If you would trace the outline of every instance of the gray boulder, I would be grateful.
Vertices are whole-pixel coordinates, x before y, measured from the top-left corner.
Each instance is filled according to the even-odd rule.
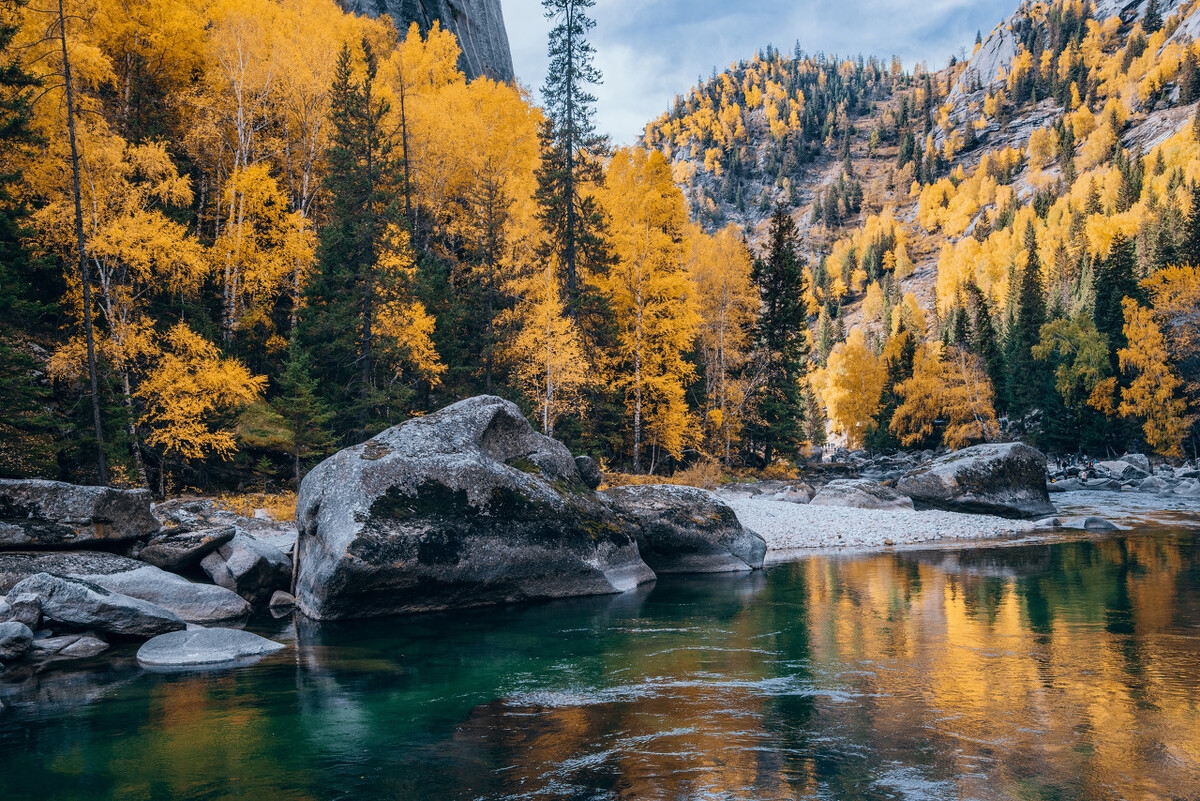
[[[292,573],[292,560],[276,546],[243,534],[238,534],[201,561],[201,567],[217,585],[233,592],[252,604],[266,603],[275,591],[290,588]]]
[[[241,619],[249,615],[250,608],[246,601],[230,590],[208,584],[200,584],[136,560],[102,552],[0,552],[0,592],[33,575],[44,573],[80,579],[121,594],[157,605],[192,623],[207,623]]]
[[[272,596],[269,602],[270,609],[289,609],[295,607],[295,600],[294,596],[287,592],[281,590],[275,592]]]
[[[30,593],[40,597],[43,617],[46,621],[80,629],[93,629],[118,636],[147,638],[171,631],[185,629],[187,624],[175,614],[154,604],[107,590],[95,584],[78,579],[40,573],[19,583],[13,590],[13,594]]]
[[[90,658],[104,652],[110,647],[108,643],[91,633],[83,633],[43,638],[34,640],[28,656],[37,662],[47,662]]]
[[[1128,463],[1144,473],[1149,474],[1152,472],[1151,464],[1149,458],[1144,454],[1127,454],[1121,456],[1118,461]]]
[[[583,483],[575,460],[562,444],[535,432],[516,406],[502,399],[486,396],[463,401],[431,415],[406,422],[324,461],[305,477],[299,493],[296,598],[300,611],[315,619],[365,617],[550,598],[623,592],[655,577],[639,556],[635,541],[613,509]]]
[[[1012,518],[1039,518],[1055,514],[1055,507],[1050,503],[1046,485],[1046,457],[1040,452],[1022,443],[1008,443],[973,446],[939,458],[908,473],[897,482],[897,491],[912,498],[917,508],[931,507],[954,511],[991,514]]]
[[[1113,491],[1120,492],[1123,488],[1122,482],[1116,479],[1108,478],[1099,478],[1097,479],[1088,479],[1080,482],[1080,489],[1088,491]]]
[[[285,646],[247,631],[221,628],[201,628],[161,635],[146,642],[138,649],[137,658],[142,665],[153,667],[181,667],[211,665],[264,656],[282,650]]]
[[[8,609],[0,614],[0,620],[20,622],[35,631],[39,628],[42,616],[40,598],[36,595],[29,593],[18,594],[12,593],[7,598],[4,605]]]
[[[130,552],[130,556],[166,571],[179,572],[195,566],[206,556],[231,540],[235,534],[234,525],[214,528],[207,528],[194,531],[177,531],[165,530],[147,543],[136,548]]]
[[[11,662],[21,657],[31,648],[33,641],[33,633],[28,626],[19,622],[12,621],[0,623],[0,662]]]
[[[732,508],[710,491],[682,486],[625,486],[610,489],[604,493],[613,503],[619,514],[632,524],[641,557],[656,573],[714,573],[747,571],[761,568],[766,551],[765,541],[759,535],[743,528]]]
[[[104,487],[78,486],[56,481],[0,479],[0,548],[72,548],[94,543],[123,542],[154,533],[160,527],[150,510],[150,493],[145,490],[121,490]]]
[[[810,503],[814,506],[829,506],[884,510],[914,510],[914,505],[912,499],[873,481],[862,479],[837,479],[830,482],[820,489]]]
[[[1139,481],[1149,476],[1149,469],[1143,470],[1139,467],[1122,460],[1118,461],[1107,461],[1097,463],[1096,467],[1104,474],[1113,479],[1124,482]]]

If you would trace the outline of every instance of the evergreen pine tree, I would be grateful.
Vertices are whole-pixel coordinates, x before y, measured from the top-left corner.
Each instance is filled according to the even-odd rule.
[[[307,354],[294,341],[289,350],[288,357],[278,381],[279,394],[272,403],[273,409],[284,418],[292,437],[291,457],[293,462],[294,478],[298,490],[304,472],[305,462],[326,455],[337,444],[328,427],[334,416],[328,406],[320,397],[318,383],[311,375],[311,364]]]
[[[754,399],[754,416],[747,430],[751,440],[762,445],[765,464],[771,464],[777,452],[793,450],[803,439],[803,401],[801,396],[802,382],[806,374],[809,348],[807,334],[807,312],[804,299],[805,291],[804,261],[800,254],[799,232],[789,212],[780,205],[771,217],[766,254],[754,261],[751,277],[759,289],[762,305],[755,332],[764,383]]]
[[[1159,5],[1158,0],[1149,0],[1142,23],[1143,30],[1147,35],[1151,35],[1162,29],[1164,23]]]
[[[402,197],[401,163],[394,153],[394,142],[385,125],[390,104],[376,95],[377,59],[369,42],[364,39],[362,46],[364,69],[361,81],[355,79],[354,58],[349,46],[344,46],[338,58],[331,95],[332,141],[327,153],[328,169],[324,184],[328,195],[328,217],[318,246],[318,270],[308,288],[301,333],[335,409],[339,410],[337,430],[344,437],[364,439],[390,420],[392,408],[404,399],[392,396],[377,384],[375,348],[378,334],[374,328],[380,284],[377,263],[388,226],[404,220],[398,199]]]
[[[1008,408],[1008,384],[1003,351],[1000,345],[988,302],[977,285],[970,283],[967,288],[967,302],[971,311],[973,336],[970,348],[983,360],[986,371],[993,385],[997,409],[1003,410]]]
[[[1182,239],[1179,248],[1179,256],[1185,265],[1193,266],[1200,265],[1200,184],[1193,183],[1191,190],[1191,207],[1185,222]]]
[[[1097,276],[1095,290],[1094,319],[1097,331],[1108,337],[1114,373],[1118,372],[1116,352],[1127,344],[1124,332],[1124,317],[1122,302],[1126,297],[1133,297],[1141,302],[1145,300],[1136,275],[1136,258],[1134,242],[1119,232],[1114,237],[1108,257],[1102,262]]]
[[[48,411],[50,390],[36,378],[41,371],[32,353],[27,339],[53,333],[47,318],[53,299],[62,290],[44,263],[34,257],[25,244],[29,211],[13,190],[23,180],[18,165],[12,163],[37,142],[30,125],[32,107],[31,92],[39,83],[16,58],[9,59],[10,46],[17,33],[21,0],[0,0],[0,289],[0,409],[0,477],[49,476],[56,472],[53,421]]]
[[[586,87],[601,83],[603,77],[594,63],[595,50],[586,37],[595,24],[585,11],[595,5],[593,0],[543,0],[544,16],[555,23],[549,35],[550,68],[542,91],[547,119],[540,133],[542,163],[537,172],[536,198],[540,209],[539,218],[547,235],[545,257],[556,260],[563,275],[568,312],[578,320],[581,316],[582,271],[603,269],[609,261],[602,213],[582,189],[603,179],[599,158],[608,152],[608,140],[596,132],[594,122],[596,97]]]
[[[1020,274],[1015,317],[1009,334],[1011,356],[1010,360],[1011,398],[1013,409],[1020,416],[1044,405],[1048,384],[1045,363],[1034,359],[1032,350],[1040,341],[1040,330],[1046,319],[1046,305],[1042,285],[1040,260],[1037,251],[1036,231],[1030,221],[1025,234],[1027,264]]]

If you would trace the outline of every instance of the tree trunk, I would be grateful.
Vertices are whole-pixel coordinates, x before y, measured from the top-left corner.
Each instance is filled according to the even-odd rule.
[[[80,159],[77,142],[74,112],[74,92],[72,83],[65,28],[66,24],[63,0],[59,0],[58,9],[68,127],[71,157],[75,214],[75,229],[83,296],[83,312],[96,447],[99,482],[104,485],[108,484],[108,471],[106,462],[101,414],[92,308],[92,297],[83,223],[80,166]]]

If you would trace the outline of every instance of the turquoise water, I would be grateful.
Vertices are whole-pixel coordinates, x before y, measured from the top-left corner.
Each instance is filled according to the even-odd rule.
[[[0,797],[7,799],[831,799],[1200,799],[1200,539],[1184,531],[971,551],[897,553],[840,558],[814,557],[745,577],[669,578],[636,594],[494,610],[323,626],[260,622],[255,628],[293,645],[274,658],[229,672],[157,674],[139,670],[128,647],[113,658],[29,677],[10,669],[0,686]]]

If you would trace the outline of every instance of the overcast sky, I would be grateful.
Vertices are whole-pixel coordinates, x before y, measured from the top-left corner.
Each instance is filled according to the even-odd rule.
[[[606,83],[598,89],[598,126],[619,144],[633,144],[645,124],[667,109],[675,95],[685,93],[702,76],[707,78],[715,66],[719,71],[771,44],[789,53],[797,39],[805,51],[844,55],[901,56],[907,70],[920,60],[937,69],[964,47],[969,54],[977,29],[985,35],[1017,8],[1017,0],[759,0],[745,3],[728,0],[597,0],[592,15],[598,23],[591,36]],[[538,103],[546,69],[546,37],[550,26],[543,17],[541,0],[501,0],[519,82],[532,89]]]

